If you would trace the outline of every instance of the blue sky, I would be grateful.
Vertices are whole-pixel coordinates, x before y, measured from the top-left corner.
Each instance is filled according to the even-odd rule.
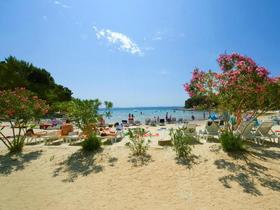
[[[86,98],[95,98],[112,101],[116,107],[143,106],[156,106],[183,105],[187,95],[184,91],[183,84],[190,79],[193,67],[218,70],[216,59],[221,52],[238,52],[252,57],[259,64],[268,68],[274,76],[279,75],[280,69],[280,0],[237,0],[233,1],[221,0],[125,0],[98,0],[0,0],[1,11],[0,18],[0,60],[10,55],[30,62],[39,67],[47,69],[53,76],[57,82],[70,88],[73,92],[75,97]]]

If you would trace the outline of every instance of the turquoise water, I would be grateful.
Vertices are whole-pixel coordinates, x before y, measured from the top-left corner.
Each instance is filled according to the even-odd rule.
[[[129,113],[134,115],[134,120],[139,120],[143,123],[147,117],[152,119],[155,117],[164,118],[164,120],[167,112],[169,117],[170,115],[178,120],[180,118],[191,120],[191,116],[194,115],[196,120],[200,120],[204,119],[204,112],[202,111],[192,111],[182,110],[182,107],[136,107],[134,108],[114,108],[111,110],[112,114],[112,117],[108,119],[107,118],[105,119],[107,123],[111,123],[120,122],[123,120],[128,120],[128,117]],[[102,113],[105,111],[101,108],[100,113]],[[208,113],[205,113],[206,117],[208,117]]]

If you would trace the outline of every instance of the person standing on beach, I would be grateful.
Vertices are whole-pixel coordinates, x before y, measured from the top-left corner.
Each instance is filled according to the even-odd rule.
[[[134,118],[133,114],[128,113],[130,114],[129,115],[128,120],[129,124],[132,124],[133,122],[133,116]]]
[[[168,119],[168,111],[166,114],[166,122]]]
[[[206,117],[206,113],[204,112],[203,112],[203,117],[204,121]]]

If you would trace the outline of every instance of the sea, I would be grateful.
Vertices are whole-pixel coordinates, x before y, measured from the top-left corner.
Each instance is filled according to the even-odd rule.
[[[191,120],[192,118],[192,114],[195,118],[195,120],[202,120],[208,117],[208,112],[201,111],[187,110],[182,107],[134,107],[130,108],[113,108],[111,111],[112,116],[110,118],[106,118],[105,121],[108,123],[113,123],[120,122],[123,120],[128,120],[128,116],[129,114],[133,114],[134,116],[134,120],[138,120],[143,123],[144,123],[147,118],[153,119],[158,117],[161,119],[165,119],[167,113],[168,117],[174,117],[178,120],[179,118],[183,118],[183,120]],[[104,109],[100,109],[100,113],[102,114],[106,111]]]

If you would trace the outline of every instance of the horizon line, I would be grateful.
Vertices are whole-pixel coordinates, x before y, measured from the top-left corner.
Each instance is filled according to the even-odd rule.
[[[176,107],[180,108],[185,106],[173,105],[169,105],[171,106],[128,106],[120,107],[122,106],[113,107],[113,109],[118,108],[124,109],[127,108],[132,108],[136,109],[143,108],[167,108],[172,107],[176,108],[174,107],[178,108]],[[101,107],[101,109],[103,109],[106,107]]]

